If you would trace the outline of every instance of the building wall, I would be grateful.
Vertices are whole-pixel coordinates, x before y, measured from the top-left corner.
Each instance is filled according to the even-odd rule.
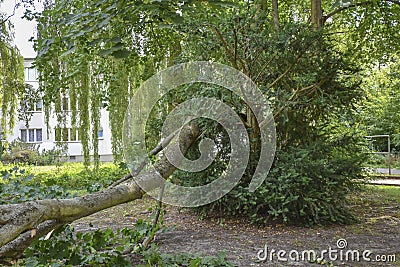
[[[18,138],[25,139],[27,142],[37,144],[40,150],[47,149],[45,150],[53,149],[56,145],[56,135],[57,121],[54,114],[51,115],[49,122],[49,128],[46,127],[45,120],[45,115],[43,111],[43,106],[40,110],[40,102],[32,112],[32,116],[28,124],[28,129],[26,126],[26,121],[21,121],[17,122],[12,135],[9,135],[7,139],[9,142]],[[111,134],[109,123],[109,112],[102,108],[101,113],[100,126],[102,130],[102,137],[99,137],[99,151],[100,161],[112,161]],[[67,155],[70,161],[83,161],[82,145],[80,141],[72,141],[77,138],[71,138],[73,139],[66,142],[67,146]],[[24,66],[25,64],[25,79],[26,83],[31,85],[37,89],[39,85],[35,69],[32,68],[33,59],[25,59]],[[71,128],[70,118],[67,117],[66,122],[66,127]],[[69,140],[73,134],[71,130],[69,130]]]

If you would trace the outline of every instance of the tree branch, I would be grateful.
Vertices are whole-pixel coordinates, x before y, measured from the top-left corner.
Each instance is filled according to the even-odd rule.
[[[234,36],[235,40],[234,47],[235,45],[234,52],[231,51],[227,42],[217,27],[213,26],[211,26],[211,27],[216,34],[219,40],[221,41],[222,45],[227,53],[229,58],[230,58],[230,61],[235,69],[242,71],[245,73],[247,72],[246,70],[246,66],[242,59],[238,56],[237,49],[237,34],[235,30],[234,32]],[[243,68],[239,68],[239,66],[237,63],[238,60]]]
[[[349,6],[340,7],[324,16],[323,17],[323,23],[324,23],[331,17],[332,17],[337,14],[345,10],[359,6],[368,5],[375,3],[372,1],[365,1],[367,2],[363,2],[347,5]],[[396,2],[398,1],[390,0],[388,1],[391,2]]]
[[[272,22],[276,32],[279,32],[280,28],[279,14],[278,1],[279,0],[272,0],[272,13],[273,17]]]
[[[284,72],[276,79],[269,85],[268,84],[268,89],[272,87],[289,73],[291,70],[303,56],[307,51],[308,49],[312,44],[315,40],[313,40],[306,46],[300,54],[296,56],[296,57],[292,63],[286,70],[285,72]]]
[[[34,228],[38,238],[58,225],[72,222],[78,219],[92,214],[110,207],[129,202],[142,197],[144,193],[134,180],[112,188],[108,188],[101,191],[83,196],[70,199],[49,199],[34,201],[18,204],[4,205],[0,206],[0,259],[4,258],[12,252],[8,248],[12,247],[13,242],[19,245],[19,250],[24,250],[35,240],[26,238],[27,231],[29,235]],[[154,166],[156,171],[143,173],[136,178],[146,182],[146,188],[156,188],[160,186],[157,179],[160,175],[166,179],[175,171],[176,167],[170,163],[164,155]],[[179,142],[182,153],[186,153],[187,150],[200,134],[200,131],[197,125],[193,123],[183,128],[179,136]],[[46,227],[41,224],[49,221],[58,221]],[[44,227],[43,231],[39,230],[42,225]]]
[[[228,44],[224,38],[222,34],[219,30],[219,29],[214,26],[211,26],[213,30],[216,34],[219,40],[221,41],[222,45],[227,53],[234,68],[239,69],[239,68],[236,61],[234,56],[231,50],[229,49]]]
[[[167,137],[161,140],[155,148],[149,153],[152,157],[156,155],[169,145],[169,144],[189,121],[192,119],[190,117],[184,124],[183,126],[172,133]],[[148,163],[148,159],[146,158],[141,164],[138,168],[124,176],[123,178],[113,183],[110,187],[115,187],[115,186],[124,182],[138,175],[147,164]]]
[[[12,14],[11,14],[2,20],[1,19],[0,24],[2,24],[6,22],[12,17],[15,15],[17,8],[20,8],[18,7],[22,4],[20,3],[16,3],[14,6]]]
[[[376,3],[373,1],[367,1],[363,2],[351,4],[345,7],[341,7],[329,13],[323,17],[323,22],[326,22],[326,20],[335,15],[347,9],[353,8],[359,6],[372,5],[370,4]],[[400,5],[400,1],[396,0],[383,0],[383,2],[389,2],[398,5]]]

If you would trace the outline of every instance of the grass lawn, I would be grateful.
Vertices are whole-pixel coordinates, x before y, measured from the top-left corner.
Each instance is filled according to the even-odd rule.
[[[129,172],[128,170],[120,167],[112,163],[101,163],[99,169],[96,171],[84,167],[83,163],[75,162],[69,162],[61,165],[40,166],[28,165],[16,165],[20,169],[24,170],[28,173],[34,176],[33,181],[34,183],[46,185],[48,186],[57,185],[68,190],[80,190],[95,191],[105,185],[107,185],[121,178]],[[8,170],[14,167],[14,165],[0,165],[0,171]]]

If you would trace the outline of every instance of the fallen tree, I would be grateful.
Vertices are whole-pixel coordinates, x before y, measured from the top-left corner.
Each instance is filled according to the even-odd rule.
[[[129,180],[98,192],[79,197],[68,199],[49,199],[25,202],[20,204],[10,204],[0,206],[0,259],[13,258],[18,258],[29,245],[40,237],[65,224],[114,206],[132,201],[141,198],[145,193],[137,184],[134,180]],[[156,178],[160,175],[166,179],[175,171],[176,167],[169,162],[166,157],[162,157],[154,166],[155,172],[145,172],[139,175],[135,178],[145,180],[148,188],[156,188],[160,186]],[[181,129],[179,135],[172,137],[179,141],[181,152],[185,153],[194,141],[198,138],[200,131],[196,124],[191,124]],[[156,147],[156,152],[160,151],[165,144]],[[166,138],[168,142],[173,138]]]

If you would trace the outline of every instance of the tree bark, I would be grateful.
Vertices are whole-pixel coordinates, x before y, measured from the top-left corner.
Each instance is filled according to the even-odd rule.
[[[320,29],[323,25],[323,19],[322,4],[322,0],[311,0],[311,21],[314,26],[315,31],[316,30]]]
[[[272,22],[274,27],[277,33],[278,31],[279,33],[280,28],[279,15],[278,0],[272,0]]]
[[[70,199],[50,199],[33,201],[17,204],[4,205],[0,206],[0,259],[16,257],[22,253],[33,241],[46,234],[52,230],[66,223],[70,223],[78,219],[92,214],[110,207],[129,202],[142,197],[144,193],[134,180],[94,193]],[[154,165],[156,172],[148,172],[138,175],[136,179],[144,179],[152,189],[161,186],[157,182],[156,178],[158,174],[165,178],[169,177],[176,169],[164,156]],[[181,133],[175,138],[179,138],[181,152],[185,154],[191,144],[196,140],[200,133],[199,128],[194,124],[190,124],[182,129]]]

